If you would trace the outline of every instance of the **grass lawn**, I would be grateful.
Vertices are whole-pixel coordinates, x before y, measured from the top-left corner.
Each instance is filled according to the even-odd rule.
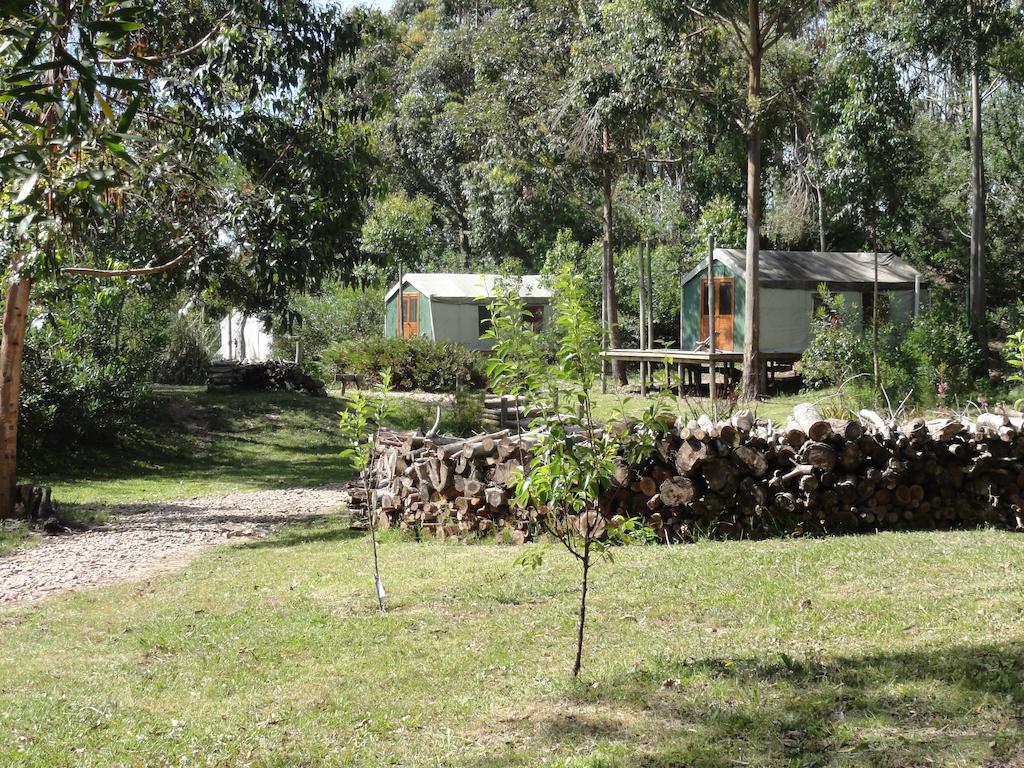
[[[1020,766],[1024,753],[1024,537],[998,532],[907,534],[623,549],[595,570],[589,637],[582,680],[569,678],[576,604],[574,563],[552,546],[537,572],[514,570],[515,548],[385,540],[380,550],[391,609],[380,616],[370,591],[369,542],[336,523],[289,529],[268,540],[212,551],[180,574],[147,583],[85,592],[0,614],[0,766],[59,766],[572,766],[579,768],[699,766]]]
[[[269,393],[209,394],[200,387],[161,387],[154,389],[145,408],[145,417],[132,434],[122,435],[116,447],[85,450],[43,473],[32,475],[32,481],[53,485],[56,501],[68,504],[94,503],[107,504],[297,486],[314,486],[344,481],[350,473],[338,455],[340,448],[336,414],[345,404],[339,393],[322,399],[294,393]],[[422,403],[399,401],[392,421],[398,428],[428,428],[434,419],[434,409]]]
[[[750,408],[757,416],[769,419],[784,426],[795,405],[802,402],[815,402],[825,411],[840,408],[840,399],[835,390],[823,390],[819,392],[779,395],[762,402],[752,403],[731,403],[723,398],[718,403],[722,417],[740,408]],[[657,397],[641,397],[637,395],[623,395],[611,392],[607,394],[594,394],[595,416],[599,420],[612,418],[624,412],[628,416],[638,415],[653,404]],[[706,398],[696,398],[678,399],[674,393],[662,400],[670,412],[689,418],[695,414],[710,413],[710,401]]]

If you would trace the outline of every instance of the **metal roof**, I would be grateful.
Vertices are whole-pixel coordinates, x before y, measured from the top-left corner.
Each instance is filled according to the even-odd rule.
[[[432,300],[443,301],[477,301],[493,296],[496,291],[496,285],[501,279],[501,275],[491,274],[425,273],[408,273],[403,276],[404,282]],[[527,300],[548,301],[552,295],[551,291],[544,286],[542,277],[538,275],[528,275],[521,278],[520,296]],[[400,289],[397,281],[385,295],[386,302]]]
[[[781,288],[816,288],[821,282],[836,290],[855,290],[872,285],[874,281],[874,252],[834,252],[761,250],[759,265],[761,286]],[[878,252],[879,265],[878,274],[879,283],[887,289],[913,289],[916,277],[925,286],[928,282],[922,274],[892,253]],[[715,248],[714,258],[724,263],[731,271],[740,276],[745,274],[745,251],[737,249],[725,249]],[[688,282],[707,269],[707,258],[683,277],[683,283]]]

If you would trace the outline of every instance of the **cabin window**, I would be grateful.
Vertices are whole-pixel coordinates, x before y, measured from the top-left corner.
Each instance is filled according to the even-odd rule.
[[[492,313],[490,307],[486,305],[478,305],[478,334],[480,338],[483,338],[486,332],[490,330],[492,322]]]
[[[731,315],[733,312],[733,282],[723,282],[718,284],[718,297],[716,313],[722,315]]]
[[[873,290],[867,290],[862,293],[862,317],[863,327],[867,328],[871,327],[873,320],[874,296]],[[890,303],[886,294],[879,292],[879,300],[878,317],[880,325],[889,322],[889,313]]]
[[[543,324],[544,316],[544,309],[542,305],[533,304],[535,305],[526,305],[524,313],[524,322],[535,331],[539,331]]]

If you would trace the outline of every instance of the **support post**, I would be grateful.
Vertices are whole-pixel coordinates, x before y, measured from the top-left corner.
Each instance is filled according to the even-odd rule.
[[[913,316],[915,320],[918,318],[920,312],[921,302],[921,290],[920,275],[916,273],[914,280],[914,293]]]
[[[716,351],[715,316],[714,258],[714,235],[708,237],[707,243],[708,251],[707,294],[709,341],[709,394],[712,418],[715,418],[716,412],[715,402],[716,396],[716,372],[714,359]]]
[[[646,259],[647,265],[646,269],[647,283],[647,332],[646,337],[648,350],[653,349],[654,339],[654,292],[653,269],[653,256],[654,248],[653,241],[648,240],[646,246]]]
[[[404,327],[405,323],[404,312],[404,292],[403,288],[404,280],[404,273],[401,261],[398,266],[398,277],[397,308],[396,316],[397,320],[396,337],[404,338]]]
[[[601,312],[601,349],[602,353],[607,352],[608,346],[607,342],[608,338],[608,322],[607,299],[606,291],[603,289],[605,278],[605,267],[603,263],[602,268],[602,289]],[[607,394],[607,384],[609,360],[602,354],[601,365],[601,394]]]
[[[638,266],[638,297],[639,313],[638,336],[638,349],[642,351],[647,349],[650,340],[647,335],[647,295],[646,260],[644,250],[644,242],[641,238],[637,244]],[[641,396],[647,397],[647,387],[646,362],[641,359],[639,363],[640,383],[640,390]]]

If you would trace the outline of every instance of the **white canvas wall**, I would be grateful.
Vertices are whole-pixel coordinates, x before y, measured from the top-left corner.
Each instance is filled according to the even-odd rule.
[[[810,322],[817,291],[791,289],[763,288],[761,295],[761,349],[766,352],[803,352],[810,343]],[[889,304],[889,322],[900,324],[909,322],[913,318],[914,291],[883,292]],[[845,312],[850,316],[854,330],[864,329],[862,292],[838,292],[844,299]]]
[[[252,361],[265,361],[269,359],[273,336],[264,329],[262,320],[252,317],[246,317],[234,310],[220,322],[220,344],[217,356],[226,359],[244,359]],[[241,342],[244,337],[244,355],[242,354],[243,346]]]
[[[810,343],[810,331],[814,302],[817,291],[793,289],[763,288],[761,294],[760,314],[761,318],[761,349],[766,352],[802,353]],[[849,309],[858,330],[861,316],[861,294],[856,292],[841,292],[845,305]]]
[[[489,349],[490,343],[479,338],[479,317],[477,304],[459,304],[434,301],[432,305],[432,313],[434,337],[437,341],[454,341],[462,344],[472,349]]]
[[[469,303],[451,303],[434,300],[431,304],[432,316],[433,338],[438,341],[454,341],[476,350],[489,350],[493,342],[479,337],[479,309],[477,304]],[[547,306],[544,307],[545,319],[549,314],[550,310]]]

